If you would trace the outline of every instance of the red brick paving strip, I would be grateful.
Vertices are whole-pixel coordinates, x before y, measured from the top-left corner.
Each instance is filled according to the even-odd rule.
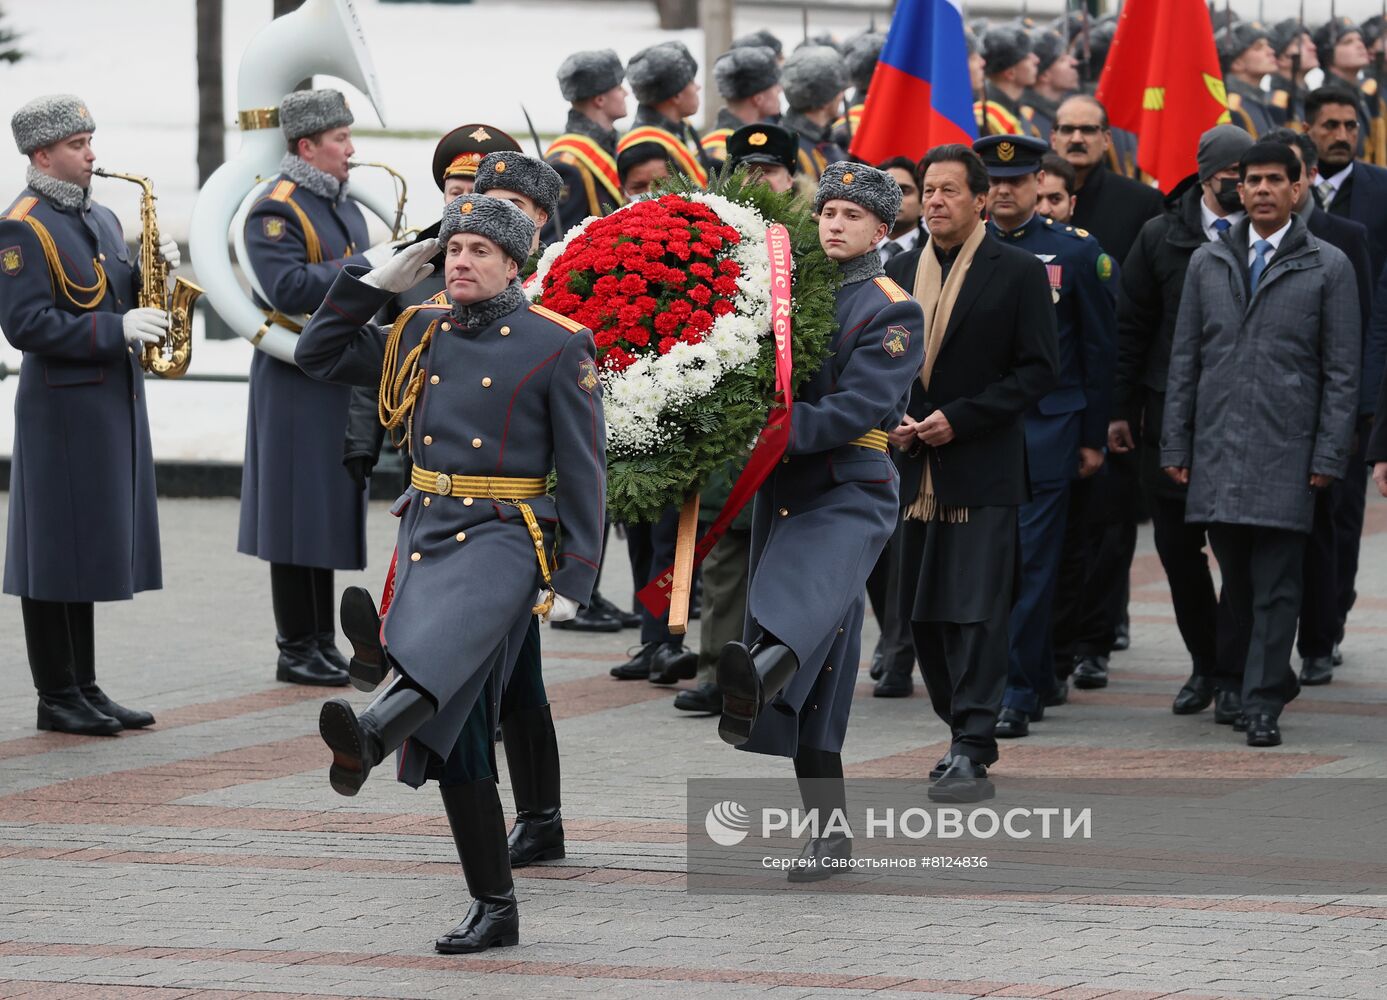
[[[26,942],[0,942],[0,956],[28,957],[73,956],[156,960],[236,962],[282,966],[348,966],[354,970],[370,968],[567,978],[716,983],[877,991],[960,993],[993,997],[1043,997],[1051,1000],[1158,1000],[1166,996],[1183,1000],[1229,1000],[1233,998],[1162,991],[1117,990],[1093,987],[978,980],[916,979],[903,977],[801,972],[786,970],[745,970],[533,961],[503,958],[465,958],[448,956],[338,952],[273,951],[256,949],[227,950],[106,945],[81,946]],[[255,993],[255,998],[280,998],[290,995]],[[151,988],[150,997],[166,1000],[158,988]],[[64,996],[85,997],[89,994],[72,992]],[[132,997],[144,996],[137,992],[119,994]],[[238,996],[230,991],[216,996]],[[77,984],[59,984],[72,988]]]

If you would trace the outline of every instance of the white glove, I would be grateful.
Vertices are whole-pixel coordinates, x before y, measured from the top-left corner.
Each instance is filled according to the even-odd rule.
[[[548,622],[564,622],[574,619],[579,609],[579,603],[555,592],[553,599],[553,603],[550,613],[541,620]],[[546,590],[539,590],[535,603],[537,605],[543,602],[547,594]]]
[[[161,240],[158,249],[159,254],[168,265],[170,269],[177,269],[181,264],[181,254],[176,241],[171,238],[166,237]]]
[[[371,268],[378,268],[392,259],[395,255],[395,251],[403,244],[404,240],[391,240],[368,248],[363,254]]]
[[[163,340],[169,326],[168,314],[162,309],[141,307],[129,310],[122,316],[124,340],[130,344],[143,344],[158,343]]]
[[[435,270],[431,260],[438,252],[438,240],[430,238],[410,246],[373,267],[362,279],[363,283],[394,294],[399,294],[415,286]],[[368,260],[372,252],[380,248],[372,248],[367,254]]]

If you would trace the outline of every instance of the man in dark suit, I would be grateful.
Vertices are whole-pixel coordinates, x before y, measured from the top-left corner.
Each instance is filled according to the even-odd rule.
[[[902,567],[917,567],[914,579],[903,573],[900,597],[903,614],[910,615],[917,654],[934,710],[952,729],[951,749],[931,775],[937,779],[929,794],[933,801],[979,801],[995,794],[985,769],[998,758],[995,731],[1008,669],[1008,621],[1017,566],[1017,508],[1029,499],[1022,415],[1056,384],[1059,364],[1054,311],[1045,267],[1030,253],[995,240],[980,222],[990,181],[980,157],[964,145],[943,145],[932,150],[921,163],[926,225],[931,235],[925,246],[893,258],[887,274],[913,292],[926,311],[926,358],[901,424],[891,435],[901,473],[900,493],[906,517],[902,542]]]

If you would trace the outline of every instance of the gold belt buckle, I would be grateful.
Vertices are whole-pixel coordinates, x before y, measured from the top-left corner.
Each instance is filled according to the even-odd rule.
[[[439,472],[436,478],[436,486],[438,494],[445,497],[451,495],[452,482],[451,478],[447,473]]]

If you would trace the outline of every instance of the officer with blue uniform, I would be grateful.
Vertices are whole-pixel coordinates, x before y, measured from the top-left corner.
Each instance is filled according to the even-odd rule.
[[[339,687],[348,683],[347,663],[335,646],[333,572],[337,569],[364,569],[366,494],[341,463],[350,399],[350,387],[320,383],[264,352],[256,351],[251,364],[245,459],[243,471],[238,551],[268,561],[279,652],[276,675],[282,682]],[[256,285],[256,303],[270,316],[297,329],[321,303],[331,283],[344,266],[380,263],[393,252],[390,244],[368,249],[367,223],[359,206],[348,197],[347,162],[354,152],[349,135],[353,117],[340,93],[331,89],[289,93],[280,106],[280,124],[290,149],[248,213],[243,231],[249,267]]]
[[[1009,675],[995,734],[1000,738],[1027,736],[1030,721],[1038,721],[1054,684],[1051,632],[1054,596],[1060,563],[1070,487],[1076,478],[1094,473],[1102,465],[1116,356],[1116,322],[1113,289],[1114,263],[1086,231],[1035,214],[1042,160],[1049,147],[1042,141],[1021,135],[993,135],[978,140],[973,146],[987,167],[991,183],[988,198],[989,232],[996,239],[1034,253],[1047,267],[1058,329],[1060,383],[1026,413],[1024,425],[1032,499],[1019,509],[1020,581],[1010,619]]]
[[[412,246],[369,274],[354,265],[344,269],[297,343],[296,360],[306,373],[329,382],[380,386],[382,415],[388,427],[407,427],[413,466],[410,487],[391,508],[400,521],[396,587],[380,633],[384,650],[397,678],[358,718],[347,701],[333,698],[321,709],[320,732],[334,755],[329,777],[335,791],[354,796],[374,766],[398,749],[398,779],[413,786],[437,779],[474,904],[463,923],[437,941],[438,950],[451,953],[517,943],[518,925],[504,819],[497,790],[491,742],[502,692],[534,613],[569,618],[590,598],[601,554],[605,505],[605,427],[593,336],[581,325],[526,301],[517,273],[531,251],[536,226],[516,206],[497,198],[472,193],[447,206],[440,227],[449,300],[407,310],[387,332],[370,322],[384,302],[427,277],[438,245],[428,240]],[[558,496],[548,493],[546,479],[552,469],[558,476]]]
[[[93,602],[130,600],[135,593],[162,587],[155,479],[140,353],[168,330],[167,314],[161,309],[134,307],[140,279],[115,214],[91,199],[93,117],[80,97],[58,94],[32,100],[15,112],[10,123],[19,152],[29,158],[25,188],[0,218],[0,327],[11,346],[23,353],[16,398],[3,592],[20,597],[29,661],[38,697],[37,728],[89,735],[109,735],[153,724],[153,715],[116,704],[96,685]],[[177,245],[166,239],[158,251],[171,266],[178,267]]]
[[[836,329],[827,358],[796,392],[785,456],[759,490],[754,503],[745,643],[729,642],[720,655],[716,680],[724,698],[719,731],[724,741],[749,751],[793,758],[806,804],[826,822],[831,809],[843,807],[841,754],[858,666],[866,580],[897,525],[899,476],[888,454],[887,431],[897,428],[924,359],[924,317],[919,304],[884,273],[876,248],[894,220],[903,194],[891,175],[862,164],[841,161],[829,165],[819,183],[815,204],[822,246],[841,271],[843,283],[836,296]],[[792,873],[792,881],[827,877],[824,859],[851,855],[850,839],[834,836],[812,838],[802,856],[815,862]]]

